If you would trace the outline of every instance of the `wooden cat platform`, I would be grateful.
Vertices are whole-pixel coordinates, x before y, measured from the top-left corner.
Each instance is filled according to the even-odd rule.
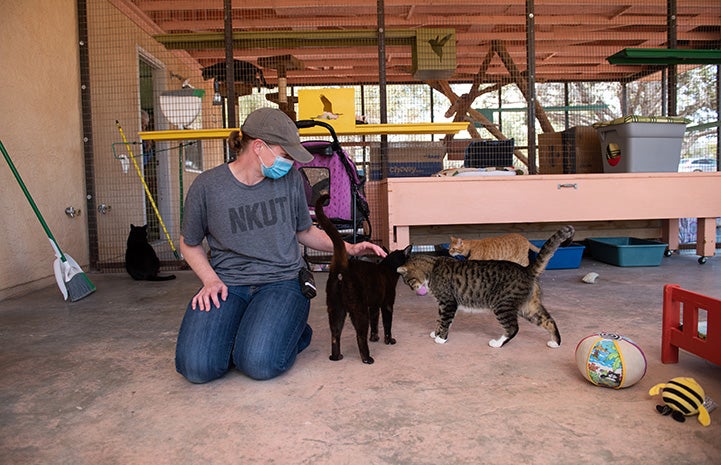
[[[379,204],[372,212],[371,218],[383,244],[391,250],[402,248],[411,243],[421,244],[417,232],[431,226],[454,226],[496,224],[514,225],[521,223],[569,223],[620,220],[661,220],[662,237],[672,251],[678,248],[679,218],[698,218],[696,253],[704,259],[715,255],[716,239],[716,218],[721,216],[721,173],[593,173],[595,174],[527,175],[504,177],[437,177],[389,178],[365,186],[375,192]]]

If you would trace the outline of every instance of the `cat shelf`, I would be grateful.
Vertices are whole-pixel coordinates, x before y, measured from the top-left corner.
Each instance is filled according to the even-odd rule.
[[[450,122],[446,123],[415,123],[393,124],[362,124],[346,130],[336,130],[337,135],[372,135],[395,134],[457,134],[460,130],[465,130],[468,126],[468,122]],[[180,130],[148,131],[138,132],[140,138],[144,140],[164,141],[183,140],[195,140],[224,139],[228,137],[231,131],[240,129],[236,128],[218,128],[214,129]],[[327,135],[327,130],[316,128],[300,129],[300,135],[304,137],[309,136],[322,136]]]
[[[293,55],[285,54],[287,55],[280,55],[264,57],[258,57],[258,64],[264,68],[269,68],[277,70],[279,77],[286,77],[286,72],[292,70],[300,70],[305,68],[303,63]]]
[[[239,97],[247,95],[251,95],[253,92],[254,86],[250,84],[244,83],[234,82],[235,97]],[[219,91],[222,97],[227,97],[227,85],[223,82],[219,82]]]
[[[721,50],[715,49],[676,49],[654,48],[626,48],[606,58],[610,64],[635,65],[668,65],[691,64],[721,64]]]

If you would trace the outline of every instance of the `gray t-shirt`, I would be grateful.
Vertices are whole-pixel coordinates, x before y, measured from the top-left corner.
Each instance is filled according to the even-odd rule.
[[[254,186],[244,185],[234,177],[227,163],[201,173],[190,187],[185,201],[182,234],[186,244],[193,246],[198,245],[206,238],[211,251],[210,263],[222,281],[227,285],[253,285],[295,278],[303,262],[296,236],[297,232],[306,230],[312,225],[300,174],[294,167],[287,175],[275,180],[266,178]]]

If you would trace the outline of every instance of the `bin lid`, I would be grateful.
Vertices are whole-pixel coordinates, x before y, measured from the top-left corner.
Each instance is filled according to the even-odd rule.
[[[609,121],[593,123],[593,127],[596,128],[613,125],[618,125],[628,123],[661,123],[684,124],[688,124],[690,121],[683,117],[671,116],[647,116],[630,115],[622,117]]]

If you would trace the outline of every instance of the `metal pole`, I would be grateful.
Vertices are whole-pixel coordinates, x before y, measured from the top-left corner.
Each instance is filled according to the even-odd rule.
[[[434,117],[435,102],[434,99],[434,91],[432,87],[428,85],[429,93],[429,98],[430,116],[430,120],[432,123],[435,122]],[[435,139],[435,135],[431,133],[431,140],[434,141]]]
[[[377,7],[378,59],[379,81],[380,124],[387,124],[387,118],[386,60],[385,37],[384,0],[377,0]],[[388,138],[385,134],[381,135],[380,150],[380,162],[382,177],[387,179],[388,175]]]
[[[503,96],[502,92],[503,90],[503,86],[499,86],[498,89],[497,101],[498,105],[499,112],[498,113],[498,129],[502,134],[503,130],[503,116],[502,118],[503,113],[502,108],[503,110]]]
[[[667,7],[667,22],[668,48],[671,49],[676,48],[677,44],[677,0],[668,0]],[[668,116],[678,116],[677,103],[677,65],[668,65]]]
[[[526,32],[527,54],[527,98],[528,102],[527,106],[528,138],[528,160],[529,174],[537,174],[536,159],[536,135],[535,124],[536,120],[535,107],[536,102],[535,79],[535,25],[534,0],[526,0]]]
[[[88,30],[87,0],[77,0],[78,13],[79,57],[81,88],[81,97],[84,163],[86,191],[86,204],[88,231],[89,263],[90,269],[99,270],[99,246],[97,216],[95,193],[94,159],[93,138],[92,109],[90,90],[90,64],[88,42],[89,35]]]
[[[661,100],[661,108],[662,116],[669,116],[669,101],[670,89],[668,76],[669,72],[668,68],[661,69],[661,93],[662,91]]]
[[[721,113],[721,66],[717,65],[716,68],[716,93],[717,97],[716,104],[717,115]],[[717,171],[721,171],[721,126],[716,126],[717,148],[716,159],[717,163]]]
[[[233,6],[231,0],[223,0],[223,6],[224,14],[223,18],[225,27],[225,94],[226,98],[225,103],[227,107],[226,114],[227,128],[238,128],[238,120],[235,114],[235,63],[233,60]],[[231,154],[226,142],[225,158],[227,162],[231,160]]]
[[[566,107],[564,111],[564,128],[565,130],[569,129],[570,121],[569,117],[570,117],[569,111],[568,109],[570,105],[569,90],[569,83],[564,81],[564,106]]]
[[[225,46],[226,68],[226,85],[227,107],[227,127],[232,128],[238,127],[235,106],[236,102],[234,74],[233,36],[232,13],[232,0],[224,0],[224,32]]]

